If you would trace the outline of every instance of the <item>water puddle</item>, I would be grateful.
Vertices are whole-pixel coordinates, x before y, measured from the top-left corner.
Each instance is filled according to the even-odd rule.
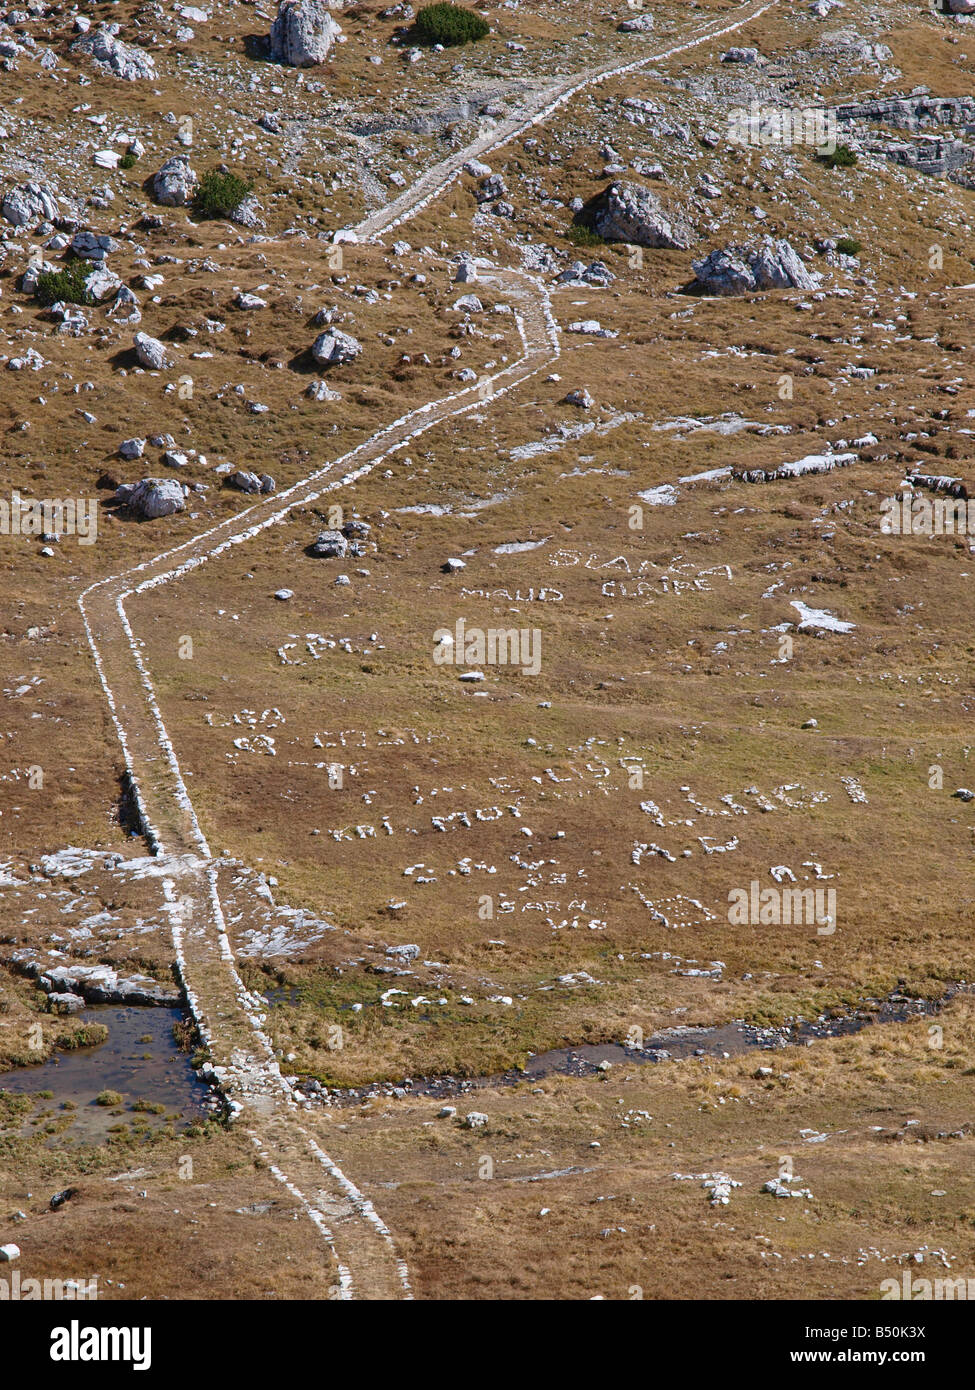
[[[958,993],[971,993],[972,986],[956,983],[939,999],[926,1000],[895,994],[883,1000],[869,1000],[863,1008],[836,1018],[822,1017],[788,1026],[761,1028],[737,1022],[715,1027],[680,1026],[662,1031],[644,1040],[641,1049],[611,1042],[552,1050],[529,1057],[523,1070],[512,1070],[498,1075],[468,1079],[452,1077],[414,1078],[397,1084],[385,1083],[349,1090],[331,1090],[331,1104],[353,1103],[376,1096],[401,1094],[426,1095],[437,1098],[558,1075],[592,1076],[606,1069],[605,1065],[638,1065],[707,1056],[722,1058],[812,1044],[822,1039],[852,1035],[874,1025],[935,1016]]]
[[[110,1031],[107,1040],[92,1047],[55,1053],[45,1062],[0,1073],[0,1090],[25,1096],[50,1091],[53,1097],[37,1100],[34,1113],[26,1117],[26,1131],[42,1131],[49,1125],[53,1143],[101,1143],[114,1125],[133,1120],[158,1127],[174,1117],[178,1129],[213,1116],[220,1107],[215,1093],[200,1080],[191,1065],[191,1053],[180,1051],[172,1027],[186,1017],[179,1007],[103,1006],[88,1008],[76,1016],[82,1021],[104,1023]],[[116,1105],[100,1105],[95,1098],[105,1091],[117,1092],[122,1100]]]

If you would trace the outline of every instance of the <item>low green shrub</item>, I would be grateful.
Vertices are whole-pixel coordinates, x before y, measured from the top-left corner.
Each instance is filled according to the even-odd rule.
[[[420,40],[431,45],[457,46],[482,39],[490,32],[490,26],[482,17],[460,6],[450,3],[436,3],[420,9],[415,22],[415,32]]]
[[[37,298],[43,306],[49,306],[58,302],[72,303],[82,305],[90,302],[90,297],[85,288],[85,281],[93,269],[92,263],[76,259],[58,271],[44,271],[38,277],[35,292]]]
[[[195,191],[193,199],[194,212],[200,219],[230,218],[252,190],[252,183],[236,174],[211,170],[205,174]]]
[[[816,154],[816,159],[826,167],[831,169],[851,167],[857,164],[858,156],[850,147],[844,144],[838,144],[833,151]]]

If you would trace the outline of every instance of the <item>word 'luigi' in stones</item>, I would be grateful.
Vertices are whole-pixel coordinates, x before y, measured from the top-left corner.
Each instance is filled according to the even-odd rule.
[[[282,0],[270,32],[270,53],[273,60],[293,67],[311,67],[325,62],[333,45],[341,36],[341,28],[332,17],[326,0]]]
[[[147,520],[160,518],[185,510],[185,496],[183,486],[174,479],[145,478],[135,483],[123,483],[116,489],[115,499],[126,507],[133,514]]]

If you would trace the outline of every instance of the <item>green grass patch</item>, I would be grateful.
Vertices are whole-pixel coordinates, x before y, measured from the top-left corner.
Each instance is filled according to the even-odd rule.
[[[109,1032],[107,1025],[99,1023],[87,1023],[81,1025],[76,1029],[59,1040],[57,1045],[59,1049],[69,1051],[98,1045],[108,1040]]]
[[[426,6],[419,11],[415,23],[415,32],[420,40],[431,45],[456,46],[480,40],[490,32],[490,25],[482,17],[460,6],[450,3],[437,3]]]
[[[605,246],[605,241],[599,234],[592,229],[580,224],[573,224],[566,231],[565,238],[571,245],[584,248],[601,248]]]

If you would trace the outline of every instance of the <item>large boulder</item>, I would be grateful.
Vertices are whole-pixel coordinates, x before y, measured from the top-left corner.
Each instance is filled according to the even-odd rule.
[[[107,256],[119,249],[119,244],[111,236],[94,233],[88,230],[80,230],[73,235],[70,245],[73,254],[79,258],[95,262],[102,262],[106,260]]]
[[[654,27],[654,20],[652,15],[648,13],[624,20],[617,25],[618,31],[624,33],[642,33],[651,32]]]
[[[118,26],[113,24],[84,35],[70,46],[75,51],[88,54],[100,68],[123,80],[132,81],[144,78],[154,78],[156,74],[154,59],[143,49],[123,42],[116,37]]]
[[[170,365],[171,361],[162,342],[140,331],[134,338],[134,349],[140,365],[149,370],[161,370]]]
[[[330,328],[317,337],[310,350],[316,362],[323,366],[328,366],[351,362],[363,352],[362,346],[356,338],[335,328]]]
[[[198,179],[187,155],[176,155],[164,163],[153,177],[152,188],[154,198],[157,203],[168,206],[180,206],[188,204],[192,198]]]
[[[755,276],[747,259],[747,254],[743,248],[731,246],[720,250],[714,250],[706,257],[692,263],[695,274],[694,288],[711,294],[728,296],[749,293],[757,288]]]
[[[730,296],[764,290],[788,288],[806,290],[816,289],[823,278],[819,273],[809,271],[788,241],[764,238],[760,244],[748,246],[733,245],[712,251],[708,256],[692,263],[696,278],[691,288],[710,294]]]
[[[332,17],[326,0],[282,0],[270,32],[270,51],[272,60],[296,67],[309,67],[325,62],[332,46],[341,33],[340,27]]]
[[[146,519],[156,519],[184,510],[185,499],[182,485],[174,479],[145,478],[135,483],[122,484],[116,489],[115,498],[132,512]]]
[[[84,287],[90,301],[98,303],[116,295],[121,287],[121,281],[114,271],[103,265],[94,267],[84,281]]]
[[[0,213],[5,221],[16,227],[26,226],[31,228],[44,221],[52,222],[61,216],[59,205],[50,188],[45,184],[29,181],[10,188],[0,201]]]
[[[349,548],[347,539],[339,530],[327,529],[320,532],[310,549],[312,555],[323,558],[343,558],[347,553]]]
[[[606,241],[621,242],[653,248],[686,249],[691,245],[691,234],[684,225],[670,218],[652,191],[636,183],[618,182],[609,186],[591,205],[592,226]]]
[[[949,13],[965,15],[975,14],[975,0],[947,0],[947,9]]]

